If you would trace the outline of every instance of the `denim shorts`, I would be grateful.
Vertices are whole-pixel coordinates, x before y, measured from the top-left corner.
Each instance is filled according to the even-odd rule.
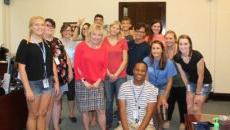
[[[211,91],[212,87],[212,84],[203,84],[202,90],[201,91],[201,95],[204,96],[208,96]],[[195,83],[189,83],[190,89],[187,85],[186,90],[189,91],[190,91],[195,95],[196,90],[197,86]]]
[[[30,81],[29,82],[30,86],[32,90],[35,95],[40,95],[46,93],[47,93],[51,94],[53,86],[53,77],[49,77],[51,78],[48,78],[49,83],[49,87],[45,88],[44,89],[43,82],[42,80]]]

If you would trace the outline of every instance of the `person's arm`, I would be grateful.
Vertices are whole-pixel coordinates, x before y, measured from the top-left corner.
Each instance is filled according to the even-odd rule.
[[[189,83],[187,77],[184,71],[179,63],[176,63],[178,69],[182,79],[186,87]]]
[[[156,109],[157,103],[155,102],[150,102],[149,104],[148,102],[146,109],[146,113],[143,120],[142,120],[141,124],[138,129],[139,130],[145,130],[147,126],[148,126],[151,119],[154,113],[155,111],[156,113]]]
[[[126,108],[125,99],[119,99],[118,102],[119,111],[120,115],[120,118],[123,130],[129,130],[128,122],[126,114]]]
[[[94,88],[98,88],[102,80],[100,77],[98,80],[97,78],[97,81],[92,85]]]
[[[60,90],[59,85],[58,75],[57,72],[58,74],[57,69],[55,62],[53,60],[53,71],[54,77],[53,75],[54,81],[54,86],[55,94],[58,95]]]
[[[73,78],[73,71],[72,70],[73,66],[69,57],[67,54],[66,52],[67,59],[68,71],[68,80],[70,83]]]
[[[18,68],[19,72],[23,85],[25,91],[26,97],[28,101],[34,101],[34,96],[33,92],[30,87],[28,77],[25,69],[26,65],[24,64],[18,63]]]
[[[164,91],[163,95],[160,96],[159,100],[158,109],[160,109],[160,106],[163,105],[163,107],[168,108],[168,104],[167,100],[171,89],[172,87],[173,79],[171,76],[170,79],[169,77]]]
[[[127,50],[123,50],[123,57],[122,55],[123,60],[116,72],[114,74],[115,77],[117,78],[124,69],[126,68],[128,60],[128,55]],[[112,60],[112,59],[111,58],[111,60]]]
[[[201,94],[202,86],[203,86],[204,74],[205,64],[204,66],[205,62],[204,64],[204,60],[202,57],[202,60],[201,58],[197,64],[197,70],[198,78],[197,83],[196,94]]]

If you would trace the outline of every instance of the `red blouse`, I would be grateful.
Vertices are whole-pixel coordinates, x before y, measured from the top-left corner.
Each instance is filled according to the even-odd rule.
[[[95,83],[100,77],[103,81],[104,79],[106,74],[108,63],[108,56],[106,48],[104,45],[101,45],[101,47],[97,49],[96,49],[89,47],[85,41],[82,42],[75,48],[74,64],[75,80],[79,80],[83,78],[90,83]]]

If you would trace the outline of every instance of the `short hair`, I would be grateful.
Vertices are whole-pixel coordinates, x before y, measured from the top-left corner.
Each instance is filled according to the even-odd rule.
[[[147,33],[147,27],[145,23],[137,23],[134,27],[134,29],[135,31],[140,29],[143,28],[144,28],[146,33]]]
[[[62,33],[69,27],[70,27],[72,31],[72,28],[70,24],[68,24],[64,23],[61,28],[60,31],[60,32],[62,36],[63,37]]]
[[[56,24],[54,20],[50,18],[46,18],[45,21],[45,22],[49,22],[52,26],[54,28],[56,28]]]
[[[173,36],[177,43],[177,36],[175,32],[171,30],[168,30],[165,34],[164,36],[166,37],[166,35],[171,34],[173,34]]]
[[[139,61],[135,63],[133,70],[134,70],[137,64],[144,64],[146,68],[146,70],[148,70],[148,66],[143,60],[139,60]]]
[[[104,21],[104,18],[102,14],[97,14],[94,16],[94,20],[98,17],[103,19]]]
[[[86,36],[87,39],[90,39],[91,32],[92,33],[96,31],[100,31],[103,36],[103,26],[100,26],[96,24],[92,24],[89,29],[88,32],[88,34]]]
[[[126,16],[125,16],[121,19],[121,23],[123,21],[130,21],[131,24],[132,21],[130,20],[132,19]]]

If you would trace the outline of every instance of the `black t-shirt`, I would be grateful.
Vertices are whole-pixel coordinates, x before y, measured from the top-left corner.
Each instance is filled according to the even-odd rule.
[[[16,62],[18,62],[22,64],[25,64],[26,67],[25,67],[28,78],[31,81],[44,79],[44,62],[42,52],[41,50],[43,42],[38,44],[29,42],[28,41],[23,39],[20,43],[20,44],[17,50],[16,57]],[[48,45],[44,42],[44,46],[46,51],[46,64],[45,62],[47,77],[49,77],[53,75],[53,60],[51,50]]]
[[[190,60],[188,64],[185,63],[181,57],[180,54],[176,54],[174,57],[175,62],[179,63],[182,67],[182,68],[186,73],[188,77],[189,81],[189,82],[196,83],[197,83],[198,77],[197,68],[197,64],[203,57],[201,53],[195,50],[192,50],[192,55]],[[210,73],[205,64],[204,69],[205,69],[204,72],[204,78],[203,83],[207,83],[208,84],[212,83],[212,78]]]
[[[145,42],[138,44],[134,42],[136,41],[132,40],[128,42],[128,59],[127,74],[129,75],[133,75],[133,70],[134,66],[137,62],[142,61],[145,57],[149,55],[150,51],[150,47],[147,42]]]

